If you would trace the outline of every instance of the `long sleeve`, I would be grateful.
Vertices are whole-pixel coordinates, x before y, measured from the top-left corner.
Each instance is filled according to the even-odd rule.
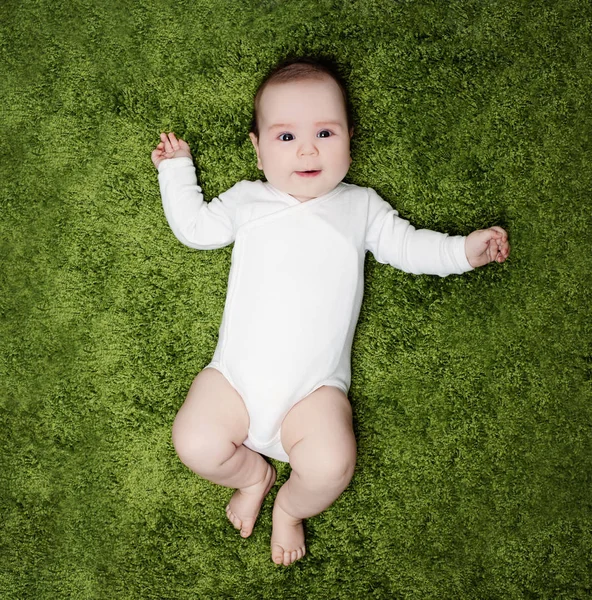
[[[452,274],[460,274],[474,269],[467,260],[464,248],[466,236],[454,236],[425,229],[417,230],[406,220],[399,217],[397,212],[373,190],[368,188],[369,195],[368,216],[366,234],[366,249],[372,252],[378,262],[391,265],[406,272],[417,274],[431,274],[443,277]]]
[[[164,212],[168,222],[174,234],[184,245],[198,249],[212,249],[224,247],[232,243],[235,237],[235,215],[237,206],[240,201],[240,194],[236,188],[239,184],[207,203],[203,199],[202,189],[197,183],[195,168],[191,159],[188,156],[164,160],[160,163],[158,176]]]

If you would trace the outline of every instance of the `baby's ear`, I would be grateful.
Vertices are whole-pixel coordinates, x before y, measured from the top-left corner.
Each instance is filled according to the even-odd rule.
[[[257,137],[252,131],[249,135],[249,136],[254,147],[256,152],[257,158],[257,165],[258,169],[262,169],[263,168],[259,152],[258,138]]]

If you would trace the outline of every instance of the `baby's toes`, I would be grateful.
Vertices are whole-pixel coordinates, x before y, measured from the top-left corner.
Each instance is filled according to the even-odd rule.
[[[226,508],[226,514],[228,518],[236,529],[241,529],[242,525],[242,522],[230,509],[228,505]]]
[[[272,550],[272,559],[274,563],[279,565],[283,563],[284,559],[284,551],[282,547],[276,544],[277,545],[273,545]]]
[[[251,519],[247,519],[242,521],[241,532],[240,531],[241,536],[245,538],[250,536],[253,530],[255,521]]]
[[[254,527],[255,519],[242,519],[233,513],[228,505],[226,508],[226,514],[228,518],[236,529],[240,530],[240,534],[244,539],[250,536],[252,532]]]

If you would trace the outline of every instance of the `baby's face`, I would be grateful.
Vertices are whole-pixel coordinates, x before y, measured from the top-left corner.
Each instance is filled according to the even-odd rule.
[[[263,170],[269,183],[279,190],[289,194],[302,202],[318,197],[331,191],[343,180],[351,164],[350,149],[350,133],[347,127],[347,115],[341,90],[335,81],[329,77],[269,85],[261,95],[258,113],[259,139],[251,132],[250,136],[257,154],[258,168]]]

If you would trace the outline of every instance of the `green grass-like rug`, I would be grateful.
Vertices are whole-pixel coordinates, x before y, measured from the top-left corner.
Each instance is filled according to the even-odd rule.
[[[4,0],[0,9],[0,200],[1,204],[0,387],[0,598],[5,599],[185,599],[370,598],[581,599],[592,595],[592,452],[590,318],[592,11],[588,2],[325,0],[312,1]],[[250,539],[243,541],[223,515],[231,491],[196,477],[178,461],[169,429],[194,376],[209,362],[218,338],[232,248],[195,252],[176,241],[165,220],[150,154],[161,131],[173,131],[190,143],[207,200],[244,178],[260,178],[248,133],[252,94],[267,69],[287,54],[330,54],[342,65],[350,90],[357,124],[349,182],[374,188],[415,225],[459,235],[497,223],[509,231],[513,254],[506,263],[447,278],[408,275],[367,257],[365,298],[353,349],[352,402],[359,455],[352,484],[331,508],[307,522],[308,556],[286,569],[270,560],[271,505],[290,468],[277,462],[279,476]]]

